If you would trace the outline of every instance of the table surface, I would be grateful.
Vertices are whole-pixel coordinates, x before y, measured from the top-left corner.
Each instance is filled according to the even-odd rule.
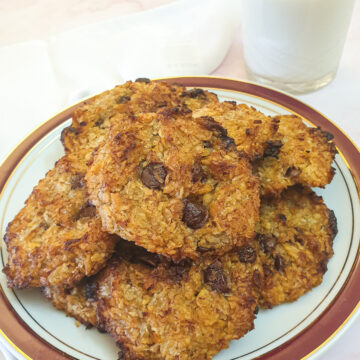
[[[10,1],[0,0],[0,47],[24,41],[32,40],[59,33],[73,28],[80,25],[84,25],[108,19],[116,16],[138,12],[164,5],[175,0],[140,0],[136,1],[124,0],[79,0],[75,2],[71,0],[18,0]],[[327,116],[351,136],[353,141],[360,147],[360,65],[360,0],[356,0],[355,6],[342,58],[337,75],[331,84],[324,88],[315,92],[298,97]],[[360,318],[358,318],[344,335],[324,353],[319,356],[319,360],[360,359],[360,344],[357,337],[360,332]],[[242,39],[240,26],[237,31],[230,49],[222,63],[211,75],[221,76],[239,79],[247,79],[242,54]],[[0,159],[4,158],[6,154],[0,153]],[[5,119],[0,119],[3,125]]]

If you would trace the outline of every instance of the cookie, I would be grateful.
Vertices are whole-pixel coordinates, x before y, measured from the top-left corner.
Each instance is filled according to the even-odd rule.
[[[222,255],[234,247],[240,246],[253,238],[255,225],[258,218],[259,202],[258,182],[246,157],[238,154],[233,139],[228,136],[226,130],[212,118],[206,116],[194,119],[188,107],[163,108],[157,112],[114,118],[104,145],[95,152],[86,177],[92,203],[96,206],[101,217],[104,230],[116,234],[141,246],[152,252],[171,257],[175,262],[187,258],[197,259],[203,253]]]
[[[336,153],[336,147],[331,141],[332,135],[323,131],[319,128],[306,127],[301,118],[294,115],[283,115],[275,117],[279,125],[278,131],[274,138],[270,139],[272,144],[264,158],[260,160],[255,164],[255,168],[260,181],[261,193],[262,196],[279,196],[282,190],[290,186],[297,184],[313,187],[323,187],[331,182],[335,172],[331,165]]]
[[[252,161],[263,157],[264,153],[272,146],[269,140],[274,137],[278,128],[278,125],[276,120],[263,114],[255,109],[244,104],[237,104],[234,102],[224,101],[226,102],[212,102],[205,106],[194,111],[194,117],[205,116],[210,116],[227,130],[229,136],[234,139],[238,151],[242,152]]]
[[[163,107],[174,107],[182,104],[192,110],[197,109],[211,102],[219,102],[215,94],[199,89],[192,89],[188,90],[184,87],[179,85],[162,82],[155,82],[145,78],[141,78],[134,82],[129,81],[110,90],[104,92],[84,102],[82,106],[75,110],[72,117],[72,124],[63,130],[61,137],[62,142],[66,152],[86,152],[85,157],[88,158],[93,149],[100,145],[109,127],[111,118],[116,115],[121,113],[131,115],[154,112]]]
[[[84,177],[86,169],[78,160],[76,156],[67,155],[61,158],[33,190],[24,207],[8,225],[4,238],[8,254],[8,262],[3,271],[7,276],[8,286],[19,288],[62,285],[70,288],[85,276],[90,276],[100,270],[114,251],[116,237],[103,232],[101,222],[94,206],[90,204],[86,190]]]
[[[259,304],[264,308],[270,308],[285,302],[292,302],[321,283],[329,260],[333,254],[332,244],[337,232],[336,218],[333,211],[329,210],[324,203],[322,198],[318,196],[309,188],[304,188],[296,186],[283,191],[279,199],[262,199],[260,211],[260,224],[257,237],[261,251],[260,256],[264,270],[264,281]]]
[[[111,334],[120,348],[119,359],[170,360],[205,360],[210,359],[222,349],[226,348],[231,340],[240,338],[253,328],[258,296],[258,288],[261,277],[261,267],[257,257],[256,248],[249,244],[220,258],[209,257],[194,262],[184,261],[178,264],[163,262],[154,263],[154,259],[149,260],[154,266],[119,256],[112,259],[104,271],[97,277],[98,295],[98,315],[104,329]]]

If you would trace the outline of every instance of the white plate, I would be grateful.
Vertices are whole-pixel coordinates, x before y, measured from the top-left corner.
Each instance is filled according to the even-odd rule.
[[[316,353],[318,349],[323,348],[330,338],[344,326],[350,317],[354,317],[360,296],[359,285],[352,285],[360,282],[358,259],[360,239],[360,229],[359,225],[360,213],[359,196],[355,180],[359,178],[359,153],[344,134],[319,113],[285,94],[253,84],[222,79],[210,78],[177,78],[176,82],[191,86],[201,86],[213,89],[219,96],[221,100],[233,100],[253,106],[267,115],[284,114],[294,112],[303,116],[310,124],[321,125],[323,129],[333,133],[340,153],[335,158],[334,165],[336,172],[334,179],[325,189],[314,189],[317,193],[323,197],[328,207],[334,211],[337,218],[339,231],[334,243],[334,257],[329,261],[328,270],[321,285],[317,287],[294,303],[281,305],[271,310],[260,311],[255,322],[255,329],[238,341],[233,341],[228,349],[224,350],[215,357],[216,360],[251,359],[256,357],[276,359],[293,359]],[[69,357],[80,359],[117,359],[117,348],[109,335],[99,333],[96,329],[86,330],[84,326],[75,326],[75,320],[54,309],[44,298],[38,289],[30,289],[15,291],[6,287],[6,278],[1,272],[0,279],[2,294],[0,301],[0,313],[4,314],[0,320],[0,326],[8,341],[25,358],[40,358],[63,359]],[[63,150],[60,140],[61,129],[70,124],[71,108],[53,118],[27,138],[2,165],[0,184],[2,191],[0,199],[0,232],[4,235],[7,224],[23,206],[24,202],[36,184],[63,154]],[[6,253],[2,251],[0,261],[1,268],[6,262]]]

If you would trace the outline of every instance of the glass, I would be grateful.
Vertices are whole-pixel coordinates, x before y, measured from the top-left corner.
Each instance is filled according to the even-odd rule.
[[[354,0],[243,0],[242,16],[243,48],[246,67],[249,79],[293,93],[303,93],[315,90],[328,84],[335,76],[341,56],[353,9]]]

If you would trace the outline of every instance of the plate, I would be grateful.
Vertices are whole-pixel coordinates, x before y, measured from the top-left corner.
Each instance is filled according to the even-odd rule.
[[[358,185],[360,181],[360,153],[344,133],[320,113],[296,99],[278,91],[251,83],[228,79],[208,77],[182,77],[161,80],[178,83],[191,87],[203,87],[217,93],[221,100],[233,100],[251,105],[268,115],[294,113],[302,117],[309,126],[320,126],[324,130],[332,133],[338,150],[334,163],[336,174],[333,181],[324,189],[315,189],[324,199],[328,207],[334,210],[338,221],[339,232],[334,242],[334,256],[330,261],[322,284],[293,303],[279,306],[271,310],[260,311],[255,322],[255,329],[239,340],[231,342],[230,347],[217,355],[213,360],[260,359],[285,360],[316,356],[338,335],[343,331],[360,312],[360,275],[359,256],[360,234],[360,207]],[[0,273],[0,323],[1,333],[19,358],[34,359],[117,359],[117,350],[111,337],[94,329],[86,330],[84,326],[75,326],[75,320],[54,309],[43,297],[38,289],[14,290],[6,288],[6,277]],[[26,138],[10,155],[1,166],[0,179],[0,229],[2,238],[7,224],[19,210],[35,185],[63,154],[60,136],[61,130],[71,122],[71,114],[82,102],[67,109],[50,119]],[[1,250],[0,267],[6,263],[6,250]]]

